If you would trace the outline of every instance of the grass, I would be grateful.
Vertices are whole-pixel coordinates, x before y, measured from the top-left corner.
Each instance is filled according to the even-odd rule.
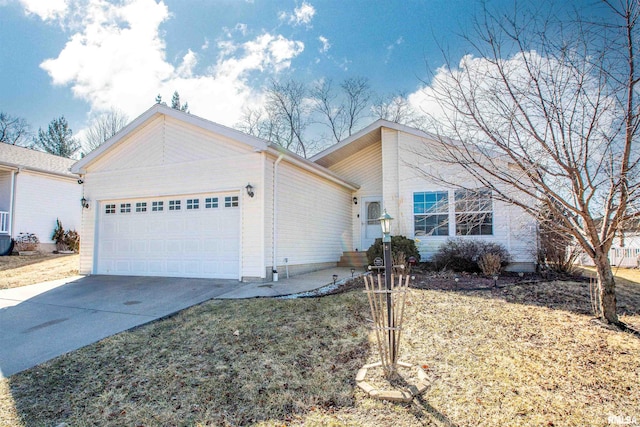
[[[368,333],[368,307],[364,293],[357,291],[320,298],[281,300],[212,301],[184,311],[175,316],[114,336],[0,382],[0,424],[14,426],[51,425],[154,425],[365,426],[608,426],[608,416],[640,417],[640,340],[632,335],[598,326],[588,312],[588,282],[546,282],[479,291],[411,290],[400,359],[426,366],[432,384],[422,396],[409,405],[372,400],[355,386],[355,373],[362,365],[376,360],[375,346]],[[620,280],[618,301],[626,309],[621,319],[640,330],[640,284]]]
[[[4,256],[0,257],[0,289],[6,289],[29,285],[46,281],[60,279],[78,274],[79,260],[79,255],[63,255],[48,253],[38,253],[31,256]]]

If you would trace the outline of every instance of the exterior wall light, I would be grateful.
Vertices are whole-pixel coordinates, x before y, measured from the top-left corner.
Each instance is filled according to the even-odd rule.
[[[353,199],[354,206],[355,205],[359,204],[358,203],[358,198],[354,196]]]
[[[254,187],[249,183],[245,188],[249,197],[253,198],[255,194],[253,190]]]
[[[81,202],[82,207],[86,209],[88,209],[89,208],[89,204],[87,199],[84,197],[82,197]]]

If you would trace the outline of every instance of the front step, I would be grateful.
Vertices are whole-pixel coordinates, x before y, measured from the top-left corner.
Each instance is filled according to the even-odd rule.
[[[343,252],[343,253],[337,265],[339,267],[347,267],[366,268],[368,262],[366,252],[356,251],[352,251],[348,252]]]

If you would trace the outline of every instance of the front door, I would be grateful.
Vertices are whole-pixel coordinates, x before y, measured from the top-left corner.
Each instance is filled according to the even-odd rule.
[[[361,242],[363,251],[366,251],[370,246],[374,244],[376,238],[381,238],[382,234],[379,219],[382,213],[381,202],[381,197],[371,197],[369,198],[364,198],[362,205],[363,212],[361,212],[362,236]]]

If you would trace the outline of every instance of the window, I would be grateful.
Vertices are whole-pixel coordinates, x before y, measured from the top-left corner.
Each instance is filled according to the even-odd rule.
[[[378,202],[369,202],[367,205],[367,225],[378,225],[380,221],[378,220],[381,216],[380,203]]]
[[[131,211],[131,203],[121,203],[120,206],[120,213],[130,213]]]
[[[137,202],[135,212],[139,213],[146,212],[147,212],[147,202]]]
[[[225,199],[225,207],[238,207],[238,196],[226,196]]]
[[[176,211],[181,209],[181,201],[179,200],[172,200],[170,201],[169,202],[169,210],[171,211],[176,210]]]
[[[212,208],[218,208],[218,198],[216,197],[214,198],[205,198],[205,208],[209,209]]]
[[[162,201],[155,201],[153,202],[152,203],[152,211],[155,212],[159,212],[163,211],[164,207],[164,202]]]
[[[487,189],[469,190],[463,189],[455,191],[455,207],[456,235],[493,235],[493,228],[492,196],[491,190]]]
[[[442,191],[440,192],[424,192],[414,193],[413,199],[414,209],[414,231],[416,236],[449,236],[449,215],[448,192]]]
[[[105,214],[115,214],[116,212],[116,205],[114,204],[106,204],[105,207]]]
[[[187,199],[186,204],[186,209],[188,210],[192,210],[199,209],[199,199]]]

